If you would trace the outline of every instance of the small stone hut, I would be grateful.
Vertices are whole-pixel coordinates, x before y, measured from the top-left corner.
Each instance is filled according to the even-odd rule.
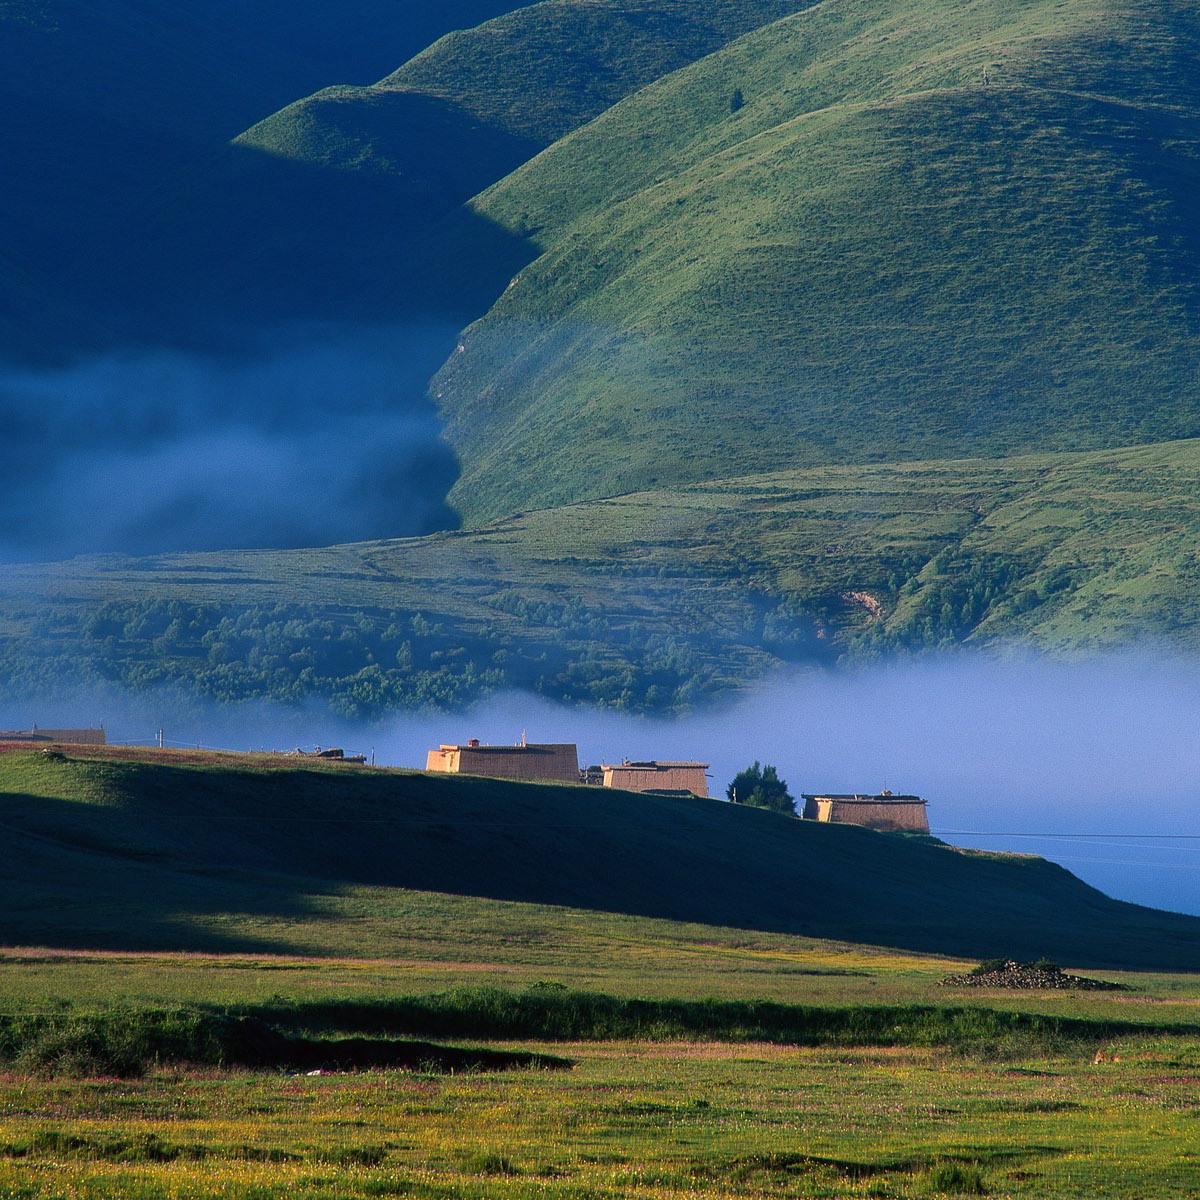
[[[445,744],[428,753],[426,770],[430,772],[472,775],[521,781],[578,783],[580,779],[577,748],[575,744],[539,744],[523,742],[510,746],[483,745],[475,738],[464,744]]]
[[[885,791],[877,795],[828,795],[804,794],[803,818],[812,821],[853,824],[883,832],[910,832],[928,834],[929,828],[926,801],[916,796],[898,796]]]
[[[602,766],[604,787],[637,792],[651,792],[708,797],[707,774],[709,764],[689,761],[648,761],[634,762],[626,761],[620,764]]]

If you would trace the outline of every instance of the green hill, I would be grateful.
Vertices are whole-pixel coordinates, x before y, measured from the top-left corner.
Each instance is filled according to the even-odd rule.
[[[1200,533],[1200,440],[1117,451],[778,472],[533,512],[470,531],[311,550],[82,558],[63,563],[11,565],[0,576],[0,676],[14,695],[74,694],[80,686],[112,683],[138,691],[179,683],[222,702],[262,697],[298,703],[321,697],[356,718],[401,708],[461,705],[493,691],[520,687],[563,699],[652,712],[678,711],[746,687],[787,662],[831,662],[885,652],[918,652],[965,644],[985,649],[1014,642],[1066,655],[1147,640],[1194,649],[1200,644],[1200,584],[1195,549]]]
[[[381,323],[418,319],[434,326],[428,360],[415,365],[419,391],[453,344],[454,331],[486,310],[531,252],[525,241],[455,211],[464,201],[629,92],[802,5],[803,0],[559,2],[522,7],[513,0],[455,0],[451,3],[362,0],[336,8],[315,1],[165,6],[158,0],[132,0],[98,9],[66,0],[49,5],[11,4],[0,10],[0,91],[13,118],[0,138],[14,181],[0,198],[0,218],[19,234],[0,264],[0,353],[37,360],[131,345],[211,349],[292,320]]]
[[[201,206],[224,238],[245,255],[250,267],[234,290],[262,294],[264,280],[285,281],[290,300],[340,315],[451,317],[458,328],[487,310],[531,252],[524,239],[458,212],[460,206],[556,140],[646,84],[723,46],[737,36],[802,6],[804,0],[726,0],[702,6],[687,0],[554,0],[517,9],[477,27],[450,33],[373,86],[330,86],[283,108],[235,138],[232,155],[201,184],[207,197]],[[437,368],[453,334],[436,347],[425,377]]]
[[[465,468],[453,498],[470,521],[587,498],[787,467],[1110,446],[1197,434],[1196,247],[1198,24],[1193,6],[1137,0],[976,4],[857,1],[821,4],[772,24],[634,94],[479,197],[474,212],[537,245],[542,256],[518,275],[485,320],[472,327],[434,385]]]
[[[1200,921],[1112,901],[1045,860],[959,851],[934,842],[840,826],[819,826],[720,803],[464,778],[286,766],[254,760],[173,763],[24,751],[0,756],[0,808],[11,863],[1,883],[5,943],[129,947],[283,949],[262,944],[256,929],[290,923],[302,940],[305,922],[393,905],[400,888],[776,931],[956,954],[1049,953],[1075,963],[1193,969],[1200,965]]]
[[[643,86],[722,47],[740,35],[805,6],[804,0],[724,0],[700,6],[685,0],[544,0],[471,28],[451,32],[372,87],[332,87],[295,102],[242,135],[240,142],[281,156],[400,175],[429,173],[433,162],[463,171],[471,169],[487,184],[499,178],[486,159],[477,165],[460,161],[462,155],[435,125],[424,135],[404,124],[403,102],[439,101],[504,144],[528,150],[524,157],[513,156],[509,170]],[[400,113],[396,125],[388,111]]]

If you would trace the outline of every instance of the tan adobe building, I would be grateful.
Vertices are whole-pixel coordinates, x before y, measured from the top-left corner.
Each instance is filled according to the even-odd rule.
[[[826,795],[804,794],[803,819],[816,821],[854,824],[878,831],[930,833],[925,800],[915,796],[897,796],[885,791],[878,795]]]
[[[51,743],[77,745],[96,745],[103,746],[107,744],[106,733],[103,728],[93,729],[42,729],[35,725],[31,731],[0,731],[0,743]]]
[[[707,772],[709,764],[696,762],[654,761],[632,762],[627,761],[620,764],[602,766],[604,787],[637,792],[649,792],[687,794],[702,798],[708,797]]]
[[[537,744],[522,742],[512,746],[482,745],[476,738],[463,745],[443,745],[428,753],[426,770],[430,772],[472,775],[521,781],[579,783],[580,777],[576,744]]]

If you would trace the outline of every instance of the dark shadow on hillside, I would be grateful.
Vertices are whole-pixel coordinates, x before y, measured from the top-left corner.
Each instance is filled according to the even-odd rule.
[[[351,106],[362,130],[348,130],[347,158],[360,148],[370,162],[319,165],[235,142],[188,163],[175,163],[163,178],[132,182],[121,194],[104,199],[112,211],[98,213],[87,245],[51,264],[50,293],[71,295],[77,307],[96,316],[93,326],[46,331],[59,357],[154,349],[220,354],[251,350],[275,328],[306,322],[347,326],[423,322],[459,327],[482,315],[532,253],[526,242],[462,207],[470,197],[526,160],[539,146],[480,127],[447,103],[420,96],[396,94]],[[431,346],[423,370],[430,376],[454,344]]]
[[[165,950],[221,952],[295,953],[296,945],[256,934],[250,930],[260,921],[302,922],[318,912],[314,900],[324,881],[278,880],[209,864],[182,863],[169,854],[117,842],[76,807],[34,796],[3,794],[0,805],[6,814],[23,809],[35,815],[28,833],[6,818],[2,824],[10,866],[0,877],[0,944],[88,949]],[[196,921],[237,913],[237,929],[228,931]]]
[[[0,204],[5,235],[0,253],[4,277],[0,297],[0,359],[41,364],[133,344],[159,344],[165,327],[181,330],[178,317],[159,320],[157,302],[175,303],[170,289],[143,277],[151,257],[140,253],[153,212],[186,225],[189,196],[200,196],[214,156],[229,138],[297,98],[332,83],[367,83],[388,73],[450,30],[469,27],[518,7],[518,0],[351,0],[339,6],[271,0],[249,5],[236,0],[138,0],[130,6],[64,2],[51,5],[18,2],[0,17],[0,88],[6,120],[0,125],[0,156],[7,169]],[[138,301],[131,310],[113,312],[116,298]],[[181,274],[169,279],[185,294],[191,281]],[[212,264],[191,260],[204,273]]]
[[[8,432],[0,458],[0,557],[57,559],[74,553],[303,546],[430,533],[459,523],[445,499],[458,477],[458,460],[444,440],[427,382],[452,352],[460,329],[483,314],[533,252],[527,243],[461,206],[474,192],[527,157],[534,147],[470,125],[447,104],[404,96],[402,115],[391,98],[382,105],[376,149],[391,165],[404,152],[414,160],[394,170],[323,169],[236,144],[117,215],[114,227],[97,235],[88,254],[69,256],[52,292],[69,295],[103,321],[93,329],[53,316],[56,348],[78,359],[67,367],[13,370],[0,376],[0,409]],[[63,330],[79,333],[73,347]]]
[[[967,854],[933,843],[846,827],[817,826],[719,803],[481,780],[317,771],[189,770],[161,765],[123,764],[105,770],[120,805],[103,807],[16,797],[2,797],[2,823],[29,851],[18,856],[8,884],[4,941],[79,946],[265,949],[254,933],[194,930],[187,918],[242,912],[301,925],[314,911],[314,895],[343,886],[407,888],[837,939],[973,957],[1049,955],[1075,966],[1200,970],[1200,920],[1111,901],[1061,868],[1037,859]]]

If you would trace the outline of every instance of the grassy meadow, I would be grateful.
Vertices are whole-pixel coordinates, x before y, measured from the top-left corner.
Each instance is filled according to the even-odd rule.
[[[812,1051],[770,1046],[624,1043],[565,1046],[577,1063],[571,1072],[434,1076],[419,1073],[305,1077],[165,1073],[135,1082],[6,1080],[0,1091],[0,1187],[8,1196],[447,1197],[903,1197],[950,1194],[1047,1197],[1176,1197],[1194,1183],[1195,1084],[1200,1063],[1195,1045],[1137,1042],[1115,1047],[1099,1062],[1085,1056],[994,1062],[921,1051]]]
[[[1001,1044],[839,1046],[693,1038],[503,1041],[502,1047],[567,1057],[571,1069],[440,1072],[430,1070],[303,1072],[161,1065],[134,1079],[48,1076],[7,1068],[0,1075],[0,1195],[28,1197],[418,1197],[904,1197],[965,1194],[1042,1197],[1173,1197],[1184,1193],[1195,1173],[1195,1123],[1200,1110],[1200,978],[1124,975],[1137,993],[946,997],[1022,1008],[1142,1014],[1193,1025],[1044,1045],[1035,1039]],[[406,963],[9,952],[0,964],[0,1008],[50,1007],[72,996],[76,1008],[188,998],[219,1004],[286,996],[303,1003],[493,978],[516,990],[550,964],[520,967],[511,941],[494,966],[452,967],[453,943],[428,947],[440,961]],[[751,952],[715,931],[710,954],[724,969],[714,975],[701,955],[681,956],[664,932],[659,973],[655,943],[593,956],[589,983],[685,996],[717,989],[809,1000],[940,999],[937,981],[952,963],[793,941]]]
[[[971,958],[768,928],[608,911],[598,889],[590,906],[509,899],[454,830],[476,823],[529,876],[514,813],[554,840],[553,855],[600,888],[571,850],[570,827],[598,805],[588,790],[345,770],[240,756],[74,750],[0,755],[0,789],[8,848],[0,958],[0,1196],[98,1200],[412,1197],[914,1197],[931,1195],[1177,1197],[1192,1179],[1200,1074],[1200,975],[1178,971],[1191,923],[1139,926],[1155,970],[1086,969],[1127,990],[1000,992],[942,984]],[[703,847],[711,822],[729,874],[747,856],[760,886],[783,889],[766,846],[781,837],[795,869],[793,892],[830,895],[819,864],[845,875],[841,851],[853,852],[876,889],[905,878],[933,913],[961,901],[943,889],[959,867],[1002,913],[1004,871],[1037,861],[953,852],[919,841],[844,829],[806,850],[799,822],[697,802],[692,815],[664,798],[610,796],[598,818],[663,863],[656,836]],[[1115,961],[1135,945],[1116,925],[1128,911],[1083,888],[1071,920],[1107,929]],[[992,954],[1007,953],[1015,925],[1000,918],[987,939]],[[611,876],[613,859],[586,825],[591,854]],[[415,861],[453,886],[414,885]],[[1043,901],[1059,909],[1078,895],[1066,884]],[[241,818],[236,849],[223,832],[231,809]],[[1050,885],[1036,870],[1018,883],[1027,894]],[[424,841],[419,814],[441,833]],[[453,875],[464,862],[477,882]]]

